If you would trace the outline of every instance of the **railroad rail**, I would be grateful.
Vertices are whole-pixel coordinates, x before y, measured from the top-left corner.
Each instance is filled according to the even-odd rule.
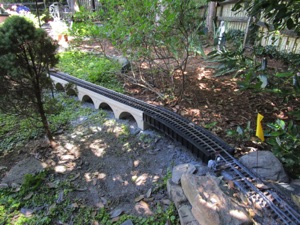
[[[190,121],[167,109],[149,104],[137,99],[130,97],[91,83],[60,72],[50,72],[51,76],[57,77],[75,85],[82,87],[111,99],[119,102],[136,109],[143,111],[143,120],[150,126],[162,132],[189,149],[198,157],[206,163],[210,160],[217,160],[216,169],[220,169],[230,175],[230,178],[239,189],[254,205],[258,205],[263,209],[264,213],[274,220],[277,224],[300,225],[300,215],[291,204],[278,193],[273,187],[261,189],[255,184],[263,184],[268,187],[268,184],[264,182],[251,171],[240,163],[238,160],[233,157],[234,149],[224,141],[207,130],[190,122]]]

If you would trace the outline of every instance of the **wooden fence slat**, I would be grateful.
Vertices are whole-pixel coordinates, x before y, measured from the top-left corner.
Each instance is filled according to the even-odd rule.
[[[284,35],[281,39],[281,42],[279,48],[280,51],[285,51],[286,49],[286,44],[288,40],[289,39],[285,36]]]
[[[287,51],[289,52],[293,52],[295,43],[295,38],[291,37],[289,37],[288,41],[289,39],[289,43],[287,47]]]
[[[217,19],[218,21],[222,21],[235,22],[246,23],[248,19],[248,17],[231,17],[225,16],[227,17],[223,16],[218,16]]]
[[[298,38],[297,38],[295,46],[295,50],[293,51],[297,54],[300,54],[300,39]]]

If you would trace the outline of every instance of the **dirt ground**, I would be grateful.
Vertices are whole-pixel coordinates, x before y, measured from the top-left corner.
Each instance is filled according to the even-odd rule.
[[[166,179],[174,166],[185,163],[193,163],[198,169],[198,174],[205,174],[208,170],[191,152],[169,139],[154,131],[141,131],[136,125],[134,121],[118,121],[108,118],[104,125],[90,123],[89,120],[79,119],[71,130],[55,136],[55,140],[60,145],[55,149],[49,148],[47,142],[43,139],[30,142],[16,151],[0,157],[0,164],[2,168],[0,172],[0,183],[12,186],[17,186],[23,182],[23,178],[26,173],[35,173],[48,168],[51,172],[51,181],[46,182],[49,188],[54,188],[61,182],[70,182],[73,190],[66,197],[74,204],[94,207],[95,209],[104,207],[113,214],[126,213],[132,215],[152,215],[158,204],[166,208],[170,203],[166,189]],[[130,134],[125,138],[123,132],[124,124],[130,126]]]
[[[151,214],[154,206],[159,202],[168,206],[169,201],[165,190],[157,189],[172,166],[189,162],[197,165],[199,173],[206,173],[206,168],[186,150],[169,139],[150,131],[146,141],[141,139],[143,132],[137,131],[132,124],[132,134],[129,143],[123,143],[120,139],[120,124],[111,123],[104,126],[84,122],[78,124],[72,131],[55,136],[60,146],[55,150],[51,150],[40,140],[29,143],[18,151],[0,156],[0,178],[4,177],[12,167],[22,160],[30,158],[26,167],[33,165],[30,160],[37,160],[42,165],[53,168],[55,180],[70,180],[77,188],[71,194],[82,203],[96,207],[107,207],[112,211],[118,209],[124,212],[144,215]],[[237,142],[226,135],[226,130],[235,130],[238,125],[245,127],[248,121],[251,121],[251,128],[255,130],[256,117],[258,112],[264,115],[264,122],[273,121],[277,118],[288,119],[288,112],[299,106],[299,99],[293,99],[288,102],[269,93],[256,93],[251,90],[240,91],[237,83],[238,79],[227,76],[217,78],[213,76],[214,70],[205,68],[208,64],[199,56],[191,58],[188,67],[186,84],[187,88],[183,99],[175,104],[166,104],[166,102],[157,102],[157,98],[153,94],[135,86],[126,85],[127,92],[132,96],[151,103],[160,104],[178,113],[199,125],[204,126],[215,123],[211,128],[214,133],[238,149],[240,153],[248,151],[250,147],[264,148],[264,146],[255,144],[252,140]],[[5,182],[20,182],[19,178],[11,181],[6,178]],[[87,44],[86,48],[93,48]]]

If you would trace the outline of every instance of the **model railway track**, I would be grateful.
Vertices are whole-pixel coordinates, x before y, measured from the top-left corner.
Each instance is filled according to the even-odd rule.
[[[256,176],[248,169],[232,156],[234,149],[225,142],[207,130],[192,123],[188,120],[171,111],[161,107],[151,105],[139,100],[113,91],[62,73],[56,72],[51,72],[51,75],[87,89],[94,92],[129,106],[143,111],[143,120],[152,127],[161,131],[189,149],[198,157],[207,162],[211,159],[218,159],[217,167],[220,168],[230,175],[231,179],[235,184],[253,204],[258,205],[262,208],[269,217],[274,219],[277,224],[300,225],[300,214],[272,189],[268,188],[261,189],[257,187],[257,184],[263,184],[263,181]]]

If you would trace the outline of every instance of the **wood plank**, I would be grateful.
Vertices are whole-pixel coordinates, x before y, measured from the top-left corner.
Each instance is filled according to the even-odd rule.
[[[300,54],[300,40],[298,37],[296,40],[294,53],[296,54]]]
[[[290,52],[294,52],[294,48],[295,42],[296,39],[292,37],[290,37],[288,38],[288,42],[287,51]]]
[[[281,38],[281,42],[279,48],[280,51],[285,51],[286,50],[286,46],[288,39],[288,37],[284,36]]]
[[[225,5],[236,3],[239,1],[237,0],[230,0],[226,1],[217,3],[222,6]]]
[[[234,22],[238,22],[247,23],[248,18],[246,17],[231,17],[221,16],[217,16],[217,20],[220,21]]]

